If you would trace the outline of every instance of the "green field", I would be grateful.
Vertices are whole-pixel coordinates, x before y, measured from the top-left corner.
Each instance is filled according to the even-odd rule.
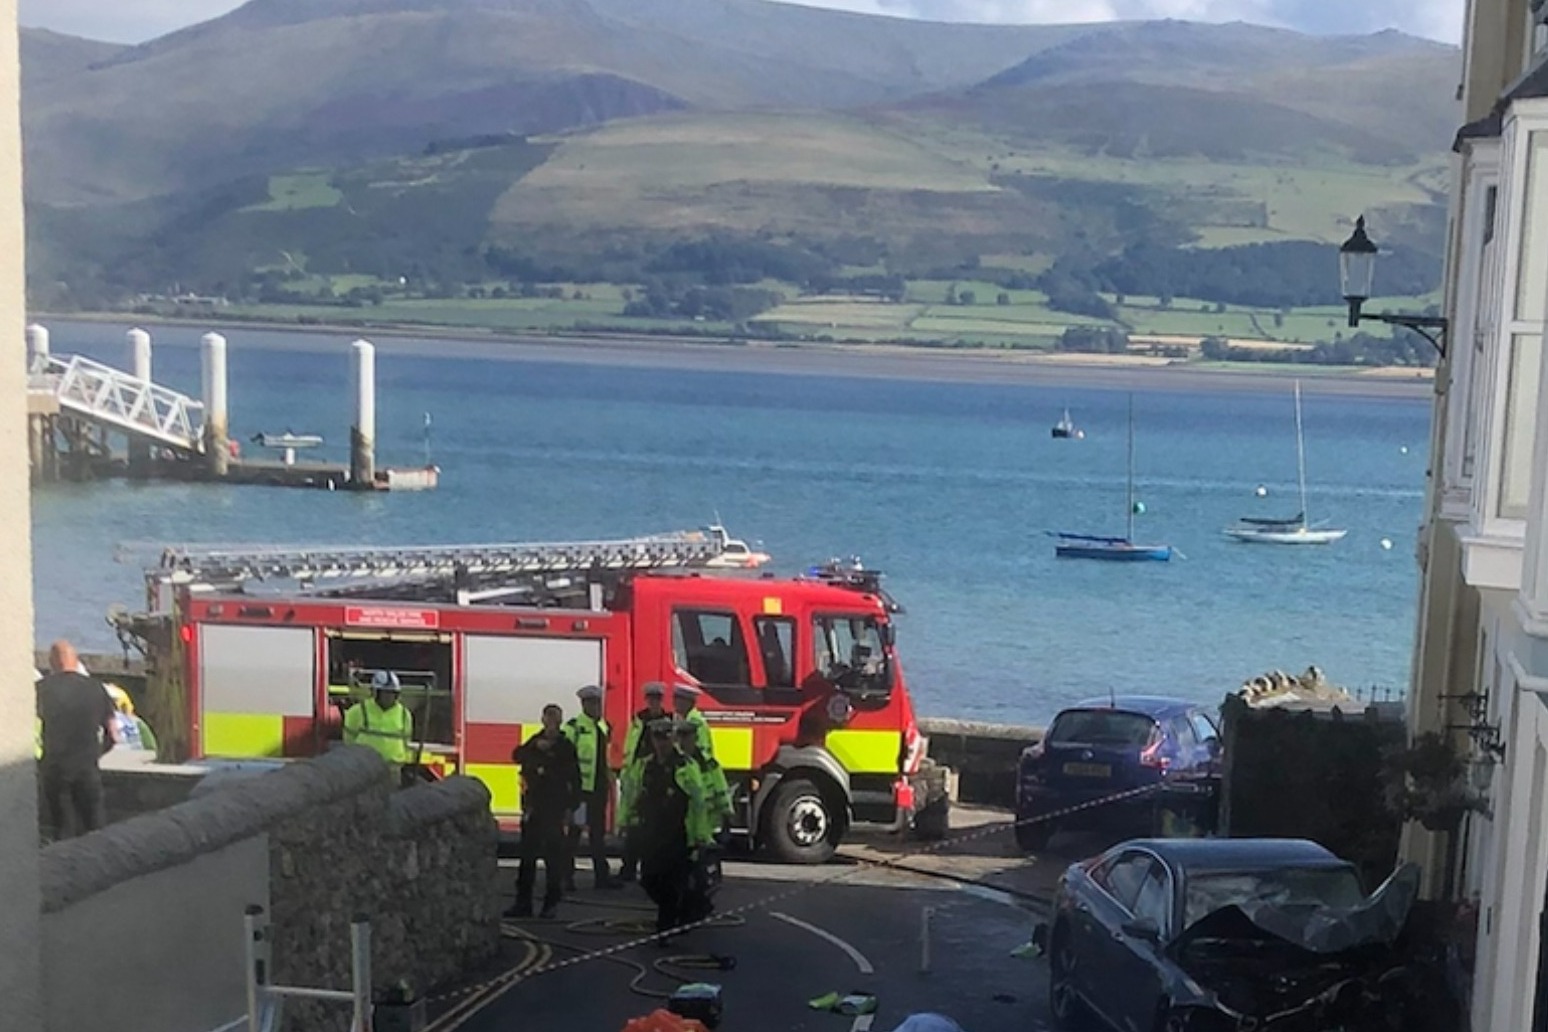
[[[243,211],[258,212],[282,212],[313,209],[323,209],[335,207],[343,200],[343,194],[331,184],[331,172],[316,171],[272,176],[269,180],[269,200],[264,203],[247,207]]]
[[[231,306],[224,310],[234,317],[320,324],[439,326],[515,333],[584,332],[715,334],[844,343],[906,343],[930,346],[1053,350],[1065,329],[1073,325],[1116,325],[1138,338],[1159,337],[1169,344],[1195,344],[1200,337],[1220,336],[1265,347],[1297,348],[1349,334],[1339,307],[1296,309],[1287,312],[1231,306],[1218,313],[1215,305],[1183,298],[1164,308],[1156,298],[1128,297],[1116,308],[1121,324],[1058,312],[1036,291],[1001,291],[990,283],[963,281],[913,281],[903,303],[845,296],[801,297],[792,286],[771,284],[790,299],[753,319],[743,328],[711,320],[635,318],[622,315],[631,287],[599,284],[564,284],[561,298],[477,298],[443,299],[390,297],[378,305],[303,304]],[[364,276],[312,277],[304,282],[314,290],[330,289],[340,296],[353,287],[387,286]],[[1371,310],[1422,310],[1434,298],[1398,298],[1373,301]],[[960,299],[965,291],[973,294],[973,304],[946,303],[948,291]],[[1364,332],[1385,332],[1385,328],[1373,323]],[[1002,292],[1009,303],[997,303]]]

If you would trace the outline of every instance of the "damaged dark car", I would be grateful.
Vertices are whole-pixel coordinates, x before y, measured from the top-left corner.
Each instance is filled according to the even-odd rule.
[[[1385,1032],[1401,1028],[1406,975],[1399,944],[1418,889],[1418,869],[1404,866],[1371,895],[1364,894],[1356,867],[1311,841],[1284,839],[1196,839],[1128,841],[1093,859],[1072,865],[1061,878],[1044,944],[1050,961],[1050,1008],[1057,1028],[1079,1029],[1091,1016],[1122,1032]]]

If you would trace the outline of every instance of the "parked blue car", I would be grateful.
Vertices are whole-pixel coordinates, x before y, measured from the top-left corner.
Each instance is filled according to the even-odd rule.
[[[1057,830],[1101,828],[1129,835],[1162,834],[1160,814],[1183,814],[1193,824],[1206,823],[1219,780],[1221,759],[1220,735],[1212,716],[1198,704],[1168,698],[1134,695],[1087,701],[1058,713],[1041,742],[1024,750],[1020,759],[1016,791],[1017,842],[1024,851],[1042,850]],[[1097,804],[1099,800],[1125,793],[1135,793],[1116,801]],[[1157,785],[1149,792],[1135,791]]]
[[[1049,925],[1038,931],[1050,961],[1050,1011],[1058,1029],[1083,1027],[1091,1014],[1120,1032],[1360,1032],[1414,1028],[1406,1001],[1417,997],[1397,946],[1418,888],[1418,868],[1407,864],[1367,898],[1355,867],[1314,842],[1291,839],[1132,840],[1067,869],[1056,892]]]

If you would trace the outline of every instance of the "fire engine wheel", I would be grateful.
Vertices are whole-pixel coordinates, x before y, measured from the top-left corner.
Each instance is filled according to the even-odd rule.
[[[825,863],[836,851],[840,828],[830,803],[817,784],[804,778],[796,778],[780,784],[775,788],[767,808],[764,841],[771,854],[781,862],[807,864]]]

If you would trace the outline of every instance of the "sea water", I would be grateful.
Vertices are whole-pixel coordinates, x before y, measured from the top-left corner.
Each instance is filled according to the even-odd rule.
[[[1050,530],[1119,535],[1125,530],[1127,392],[1093,388],[661,368],[625,361],[528,361],[394,354],[378,356],[378,464],[441,466],[440,490],[419,494],[370,494],[195,484],[113,482],[38,486],[32,499],[38,641],[66,635],[94,649],[116,647],[104,615],[111,603],[144,604],[139,566],[159,543],[435,543],[554,540],[639,535],[724,521],[733,534],[761,543],[786,573],[832,557],[861,556],[903,605],[898,644],[909,685],[923,713],[998,721],[1039,722],[1061,705],[1110,692],[1153,692],[1213,702],[1254,674],[1317,664],[1337,683],[1401,690],[1408,680],[1417,592],[1414,540],[1421,514],[1430,411],[1427,399],[1331,396],[1309,391],[1304,400],[1311,517],[1350,532],[1337,545],[1297,548],[1234,544],[1220,530],[1240,515],[1291,516],[1299,511],[1291,383],[1281,392],[1138,390],[1133,394],[1138,472],[1136,542],[1171,544],[1180,554],[1170,563],[1117,564],[1055,559]],[[317,457],[345,460],[351,408],[347,339],[233,329],[229,361],[232,435],[253,455],[256,432],[321,433],[327,442]],[[156,381],[198,394],[198,331],[171,327],[157,332]],[[55,324],[53,350],[91,355],[122,366],[125,326]],[[1067,406],[1086,438],[1054,441],[1049,430]]]

